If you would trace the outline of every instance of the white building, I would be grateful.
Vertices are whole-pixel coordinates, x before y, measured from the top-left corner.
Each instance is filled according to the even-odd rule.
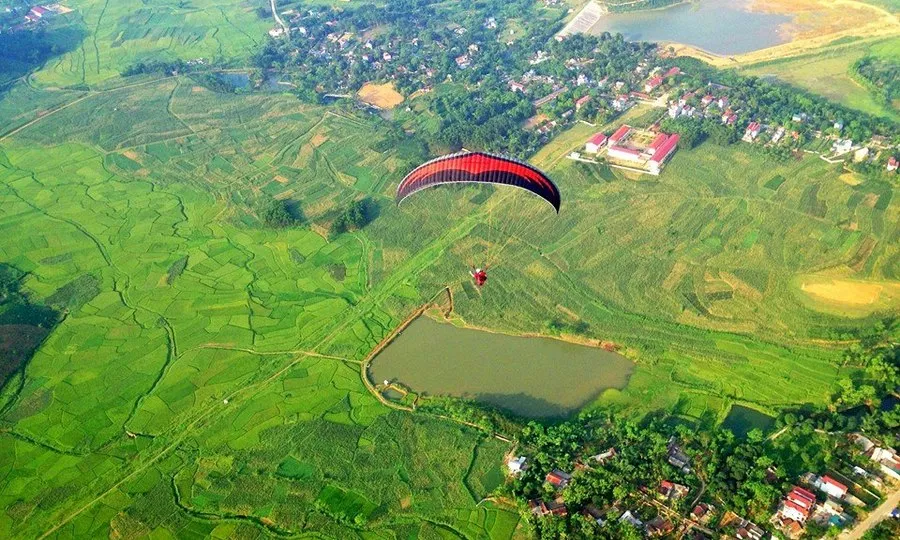
[[[527,458],[524,456],[519,456],[519,457],[512,459],[507,462],[507,466],[510,474],[513,475],[517,475],[527,469]]]

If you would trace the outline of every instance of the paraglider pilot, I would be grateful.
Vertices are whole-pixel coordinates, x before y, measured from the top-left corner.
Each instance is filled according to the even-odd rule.
[[[485,269],[480,268],[476,268],[472,271],[470,273],[474,280],[476,286],[481,287],[484,285],[487,279],[487,275]]]

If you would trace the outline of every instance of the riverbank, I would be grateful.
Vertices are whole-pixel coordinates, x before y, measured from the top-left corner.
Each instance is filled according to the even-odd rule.
[[[733,67],[777,60],[816,52],[852,39],[857,43],[880,40],[889,37],[900,36],[900,21],[896,16],[881,8],[855,0],[751,0],[747,10],[754,12],[789,15],[795,18],[783,31],[790,35],[790,41],[782,44],[736,55],[720,55],[689,44],[677,43],[666,43],[662,45],[674,48],[676,55],[698,58],[716,67]]]

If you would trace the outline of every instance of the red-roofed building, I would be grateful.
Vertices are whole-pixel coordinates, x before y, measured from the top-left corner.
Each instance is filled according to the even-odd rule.
[[[545,481],[549,483],[553,486],[558,489],[564,489],[568,484],[571,479],[571,475],[557,469],[555,469],[546,475]]]
[[[510,81],[509,84],[510,89],[514,92],[525,92],[525,87],[523,84],[516,81]]]
[[[671,134],[656,148],[654,153],[649,162],[649,165],[651,174],[658,175],[662,165],[676,150],[676,146],[680,138],[679,134]]]
[[[650,144],[649,148],[655,151],[663,142],[668,139],[668,134],[664,133],[659,133]]]
[[[590,101],[591,97],[590,95],[585,95],[580,98],[575,102],[575,106],[576,110],[579,110],[586,104]]]
[[[585,151],[588,153],[592,153],[596,154],[606,143],[608,139],[606,135],[602,133],[597,133],[588,140],[585,145]]]
[[[625,138],[631,131],[631,126],[623,124],[613,135],[609,137],[609,142],[611,146],[617,144]]]
[[[897,170],[900,165],[900,161],[899,163],[896,157],[891,156],[888,161],[887,164],[886,168],[888,172],[892,172]]]
[[[803,507],[808,510],[812,509],[815,505],[817,501],[815,495],[811,492],[803,488],[794,485],[792,489],[788,494],[787,499]]]
[[[35,17],[42,18],[45,14],[49,12],[50,10],[42,6],[37,6],[30,8],[29,13]]]
[[[844,497],[848,491],[848,487],[827,475],[823,475],[819,480],[817,484],[818,489],[831,496],[840,499]]]
[[[701,105],[706,106],[713,102],[715,98],[712,95],[708,94],[701,99]]]
[[[784,500],[780,509],[779,510],[780,515],[785,519],[790,519],[799,522],[805,522],[809,515],[809,509],[806,508],[790,500]]]
[[[644,86],[644,91],[649,93],[661,85],[663,81],[663,77],[659,76],[654,76],[647,81]]]
[[[611,144],[608,148],[608,157],[629,161],[638,162],[642,161],[640,150],[633,149]]]
[[[756,139],[760,132],[761,126],[759,122],[751,122],[748,126],[742,139],[747,142],[751,142]]]
[[[671,67],[664,75],[664,77],[669,77],[677,75],[681,73],[680,68],[676,67]]]

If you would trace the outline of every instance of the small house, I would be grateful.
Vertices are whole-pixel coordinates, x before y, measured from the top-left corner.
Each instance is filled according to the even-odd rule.
[[[827,475],[825,475],[818,479],[816,487],[821,491],[832,497],[839,499],[843,498],[848,493],[848,487]]]
[[[555,469],[546,475],[545,481],[560,490],[565,489],[571,479],[571,475],[563,471]]]
[[[510,474],[517,475],[521,473],[527,469],[527,458],[524,456],[520,456],[515,458],[508,461],[507,466]]]

